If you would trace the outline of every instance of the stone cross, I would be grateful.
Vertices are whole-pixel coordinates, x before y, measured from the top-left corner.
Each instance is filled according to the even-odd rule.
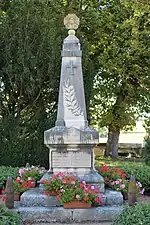
[[[68,71],[69,69],[69,74],[72,75],[76,74],[75,73],[75,69],[77,69],[77,67],[75,63],[72,62],[74,61],[70,61],[68,65],[66,67]]]

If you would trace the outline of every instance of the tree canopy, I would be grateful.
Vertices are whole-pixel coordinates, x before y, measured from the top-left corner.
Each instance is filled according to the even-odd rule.
[[[98,73],[95,77],[93,96],[91,111],[91,115],[93,115],[93,123],[98,125],[99,127],[103,126],[107,126],[112,133],[118,132],[118,136],[121,129],[125,129],[134,125],[136,118],[144,112],[150,112],[150,85],[149,62],[149,44],[150,46],[149,37],[149,16],[150,6],[147,1],[127,1],[111,0],[107,5],[107,1],[102,1],[104,5],[103,9],[101,10],[100,17],[104,17],[100,20],[99,41],[95,49],[99,61],[100,69]],[[109,150],[113,151],[114,146],[110,146]],[[114,136],[112,140],[116,140]]]
[[[25,165],[27,161],[31,164],[39,164],[48,166],[48,150],[44,147],[43,140],[43,132],[53,126],[56,118],[57,105],[61,60],[61,48],[63,39],[67,36],[67,32],[63,25],[63,20],[67,13],[76,13],[80,20],[80,24],[77,34],[81,42],[83,53],[83,67],[87,112],[89,112],[90,101],[91,103],[91,112],[88,116],[91,123],[96,124],[100,127],[107,126],[113,135],[108,136],[109,143],[108,150],[117,149],[117,144],[120,130],[134,124],[136,116],[143,112],[148,112],[150,108],[150,76],[148,72],[149,59],[148,56],[149,36],[148,31],[150,6],[148,1],[144,0],[123,1],[117,0],[103,0],[99,1],[91,0],[17,0],[2,0],[0,4],[1,9],[0,14],[1,18],[0,25],[1,29],[0,38],[0,46],[2,50],[0,61],[0,143],[0,164],[10,165]]]

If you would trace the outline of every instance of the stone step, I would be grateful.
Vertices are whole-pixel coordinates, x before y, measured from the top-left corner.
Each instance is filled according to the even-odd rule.
[[[122,212],[123,208],[124,207],[118,206],[107,206],[103,207],[95,207],[88,209],[65,209],[62,207],[19,207],[15,210],[20,214],[22,222],[22,225],[30,225],[34,224],[38,225],[55,223],[61,223],[65,224],[72,223],[87,223],[89,222],[90,224],[95,223],[102,222],[113,221],[114,218]]]
[[[46,207],[61,206],[60,202],[57,200],[55,196],[49,196],[45,195],[43,189],[41,188],[35,188],[27,191],[22,194],[20,204],[21,206],[30,207],[38,207],[36,206]],[[106,190],[104,194],[103,195],[102,201],[102,205],[106,205],[110,206],[115,205],[122,205],[123,203],[123,197],[121,193],[119,192],[114,191],[110,190]]]
[[[29,206],[34,207],[40,206],[43,207],[48,207],[59,206],[61,205],[59,201],[57,200],[55,196],[49,196],[45,195],[43,189],[41,188],[34,188],[32,189],[31,189],[25,192],[21,195],[20,205],[22,206],[31,207]]]

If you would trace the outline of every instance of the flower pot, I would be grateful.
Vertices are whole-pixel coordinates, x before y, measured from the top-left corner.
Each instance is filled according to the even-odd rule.
[[[123,196],[123,200],[128,200],[128,193],[126,192],[121,192]]]
[[[43,193],[49,196],[57,196],[57,192],[53,191],[47,192],[49,191],[46,191]]]
[[[98,207],[102,205],[102,203],[94,202],[92,205],[92,207]]]
[[[15,195],[14,193],[14,201],[20,201],[20,193],[16,193]]]
[[[83,209],[87,208],[91,208],[91,204],[88,203],[83,201],[78,201],[76,200],[68,203],[64,203],[63,206],[65,209],[71,209],[69,208],[74,209],[78,208],[77,209],[85,208]]]

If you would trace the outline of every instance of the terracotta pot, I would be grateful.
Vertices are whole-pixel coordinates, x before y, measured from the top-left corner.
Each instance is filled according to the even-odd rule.
[[[44,194],[50,196],[57,196],[57,193],[55,191],[51,191],[47,192],[49,191],[44,191]]]
[[[98,207],[102,205],[102,203],[100,203],[96,202],[92,204],[92,207]]]
[[[121,192],[123,196],[123,200],[128,200],[128,193],[126,192]]]
[[[14,201],[20,201],[20,193],[16,193],[15,195],[14,193]]]
[[[84,208],[91,208],[91,204],[88,203],[83,201],[78,201],[76,200],[68,203],[64,203],[63,206],[65,209],[68,209],[73,208],[71,209],[79,208],[77,209]]]
[[[57,192],[53,191],[51,191],[50,193],[49,191],[49,196],[57,196]]]

